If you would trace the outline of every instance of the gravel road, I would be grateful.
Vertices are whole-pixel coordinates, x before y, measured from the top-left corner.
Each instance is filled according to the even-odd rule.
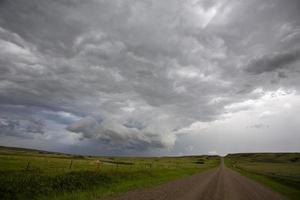
[[[220,166],[214,169],[185,178],[170,182],[156,187],[132,191],[119,196],[109,198],[106,200],[286,200],[286,198],[258,183],[251,180],[224,166],[223,159]]]

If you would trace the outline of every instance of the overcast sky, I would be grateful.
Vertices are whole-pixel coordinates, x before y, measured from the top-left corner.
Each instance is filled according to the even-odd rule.
[[[0,5],[0,145],[24,147],[83,154],[114,155],[173,155],[196,154],[224,154],[232,152],[300,151],[300,0],[292,0],[135,0],[1,0]]]

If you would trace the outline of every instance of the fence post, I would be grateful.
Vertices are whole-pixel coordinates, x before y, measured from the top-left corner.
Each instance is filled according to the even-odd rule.
[[[26,171],[29,170],[30,165],[30,161],[27,162]]]
[[[73,160],[71,160],[69,167],[69,169],[71,169],[73,164]]]
[[[96,161],[97,169],[98,171],[102,170],[100,168],[101,161],[99,160]]]

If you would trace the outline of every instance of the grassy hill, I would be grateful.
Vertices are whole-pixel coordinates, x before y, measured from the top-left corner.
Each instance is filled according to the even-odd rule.
[[[96,156],[83,156],[20,148],[4,147],[0,147],[0,193],[1,199],[54,199],[58,200],[65,199],[93,199],[126,191],[137,188],[155,185],[171,180],[203,171],[218,165],[220,159],[216,156],[195,156],[173,157],[118,157]]]
[[[225,157],[225,161],[226,165],[236,170],[242,174],[257,181],[290,198],[291,199],[300,199],[300,153],[244,153],[240,154],[230,154]]]

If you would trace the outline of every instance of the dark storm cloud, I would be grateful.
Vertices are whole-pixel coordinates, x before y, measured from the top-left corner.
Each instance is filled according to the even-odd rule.
[[[71,138],[76,134],[80,136],[78,143],[83,143],[85,139],[104,146],[110,151],[121,151],[125,149],[146,150],[165,147],[170,148],[174,145],[178,136],[189,131],[196,124],[223,119],[224,115],[252,108],[244,103],[260,99],[266,92],[299,87],[299,73],[295,73],[299,62],[299,50],[295,50],[299,44],[299,1],[291,1],[285,3],[278,1],[256,1],[242,2],[218,0],[214,1],[176,1],[92,0],[85,1],[67,0],[59,1],[31,0],[25,1],[1,1],[0,12],[0,106],[0,111],[11,114],[9,120],[13,123],[20,114],[24,119],[39,118],[47,123],[44,132],[50,132],[60,128],[62,134]],[[18,106],[24,106],[28,112],[22,112]],[[276,76],[265,72],[277,71]]]
[[[245,70],[250,73],[253,74],[260,74],[266,72],[270,72],[283,68],[288,68],[290,64],[291,64],[299,60],[300,60],[300,50],[298,49],[293,51],[285,53],[275,53],[271,55],[265,55],[261,57],[250,60],[249,64],[246,66]]]
[[[74,123],[67,127],[68,130],[77,133],[81,133],[84,138],[94,139],[99,141],[103,145],[109,146],[116,150],[128,149],[139,150],[146,150],[150,148],[158,148],[169,147],[173,145],[174,139],[171,135],[167,136],[162,135],[159,133],[151,133],[143,132],[147,129],[141,127],[137,127],[134,125],[128,126],[128,124],[122,124],[117,122],[105,120],[97,120],[93,117],[86,117]]]
[[[67,55],[71,53],[68,50],[69,45],[71,45],[74,39],[74,33],[79,33],[82,31],[80,26],[77,25],[76,21],[69,20],[67,21],[65,17],[65,13],[77,6],[76,1],[48,1],[30,0],[25,3],[21,0],[16,0],[12,1],[1,1],[0,12],[1,22],[2,26],[22,36],[27,41],[38,45],[39,50],[45,53],[63,54]]]
[[[45,125],[43,121],[39,119],[27,116],[23,116],[19,115],[18,116],[14,116],[9,113],[4,115],[3,111],[0,115],[0,135],[4,135],[16,137],[29,138],[33,138],[35,133],[36,134],[43,134]]]

